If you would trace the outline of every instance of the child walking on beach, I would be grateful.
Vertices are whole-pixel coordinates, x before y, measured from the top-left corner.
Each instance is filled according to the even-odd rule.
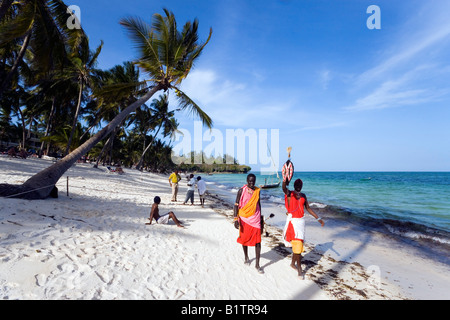
[[[241,244],[244,252],[245,264],[250,265],[250,261],[248,255],[248,246],[254,246],[255,248],[256,262],[255,267],[260,274],[264,273],[259,264],[260,260],[261,244],[261,235],[262,231],[261,220],[260,189],[255,186],[256,180],[256,176],[250,173],[247,177],[247,185],[246,185],[239,189],[234,207],[234,224],[236,229],[239,229],[239,237],[236,241]]]
[[[172,211],[163,215],[159,215],[159,207],[158,207],[161,201],[160,197],[156,196],[154,199],[154,203],[152,206],[149,219],[150,221],[145,225],[151,225],[154,218],[157,224],[168,224],[170,218],[171,219],[172,219],[178,227],[184,227],[181,222],[180,222]]]
[[[287,218],[283,234],[286,246],[292,247],[293,254],[291,263],[291,267],[297,270],[298,275],[302,279],[304,279],[304,274],[302,273],[301,262],[301,254],[303,251],[305,229],[304,210],[305,209],[324,227],[324,221],[320,218],[317,215],[310,207],[305,194],[301,192],[303,184],[302,179],[297,179],[294,183],[294,191],[287,190],[286,181],[283,180],[282,188],[285,195],[285,202]]]

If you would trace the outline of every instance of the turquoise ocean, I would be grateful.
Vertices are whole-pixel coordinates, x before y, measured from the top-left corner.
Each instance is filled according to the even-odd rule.
[[[295,172],[290,188],[293,188],[293,181],[299,177],[303,182],[303,191],[306,195],[312,208],[320,209],[321,215],[341,219],[379,230],[395,237],[413,241],[421,241],[440,246],[450,254],[446,249],[450,249],[450,172]],[[238,189],[246,183],[246,174],[215,174],[201,176],[213,189],[226,191],[235,196]],[[281,209],[284,204],[284,196],[281,186],[273,189],[263,189],[261,193],[262,205],[267,204],[277,205]],[[265,179],[272,176],[262,175],[258,172],[252,172],[257,176],[256,185],[264,184]]]

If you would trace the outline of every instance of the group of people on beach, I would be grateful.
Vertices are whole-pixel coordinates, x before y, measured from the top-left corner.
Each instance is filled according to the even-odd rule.
[[[264,223],[263,216],[261,215],[260,188],[256,187],[256,176],[250,173],[247,177],[247,184],[239,189],[233,209],[234,225],[236,229],[239,229],[239,236],[236,241],[243,246],[244,258],[244,263],[250,266],[250,261],[248,253],[248,247],[255,247],[255,267],[258,273],[265,273],[260,265],[261,243],[261,234],[263,233]],[[287,219],[283,232],[284,241],[287,247],[291,247],[293,253],[291,263],[291,267],[297,271],[299,277],[303,279],[304,277],[301,266],[301,255],[304,250],[305,221],[304,217],[305,209],[324,227],[324,221],[310,208],[306,195],[301,192],[303,185],[301,178],[294,181],[294,190],[288,190],[289,179],[283,179],[282,187],[284,194]],[[154,218],[158,224],[167,224],[171,218],[179,228],[184,226],[180,222],[172,211],[160,216],[158,207],[161,200],[157,195],[154,199],[149,219],[151,224]],[[199,190],[201,205],[204,206],[204,195],[207,187],[199,176],[196,182],[193,173],[189,177],[188,189],[184,205],[190,198],[193,205],[193,199],[194,187],[196,184]],[[181,180],[180,174],[176,171],[169,176],[169,182],[172,188],[172,201],[176,201],[178,190],[178,184]]]
[[[204,180],[199,176],[195,179],[194,174],[190,174],[188,178],[188,182],[187,184],[188,188],[185,200],[182,204],[186,204],[190,200],[192,206],[194,203],[194,197],[195,187],[197,187],[201,206],[204,207],[205,198],[206,192],[206,184]],[[178,189],[178,185],[181,180],[181,177],[178,170],[175,170],[169,177],[169,183],[172,189],[172,197],[171,201],[176,203],[177,199]]]
[[[194,179],[194,174],[190,174],[187,184],[188,188],[185,200],[182,205],[184,205],[190,200],[192,206],[194,203],[194,197],[195,187],[197,187],[201,206],[204,207],[206,192],[206,184],[204,180],[202,180],[200,176]],[[148,225],[152,224],[153,218],[159,224],[167,224],[171,218],[178,227],[183,227],[182,223],[178,220],[175,214],[171,211],[163,215],[159,215],[159,205],[161,201],[160,197],[156,196],[153,203],[150,214]],[[172,189],[172,202],[177,202],[178,186],[181,180],[181,177],[178,170],[175,170],[169,177],[169,183]]]
[[[260,266],[261,240],[261,236],[263,229],[264,220],[261,214],[260,193],[260,188],[256,187],[256,176],[250,173],[247,177],[247,184],[239,189],[234,206],[234,227],[239,230],[239,235],[237,242],[242,245],[244,253],[244,263],[250,265],[248,250],[249,246],[255,247],[255,267],[259,273],[265,273]],[[291,264],[291,267],[297,270],[299,277],[303,278],[301,266],[301,255],[303,248],[305,228],[304,208],[324,227],[324,222],[310,207],[305,194],[301,192],[303,185],[302,179],[297,179],[294,183],[294,190],[290,191],[287,187],[290,181],[284,180],[282,186],[285,197],[285,202],[287,219],[283,234],[286,246],[291,247],[293,252]]]

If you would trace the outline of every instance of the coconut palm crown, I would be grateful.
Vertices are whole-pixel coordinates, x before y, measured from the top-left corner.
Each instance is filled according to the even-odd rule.
[[[195,62],[210,39],[212,34],[211,28],[207,40],[203,43],[199,43],[198,36],[198,20],[196,19],[192,22],[187,22],[183,27],[182,31],[178,31],[174,14],[164,8],[165,16],[156,13],[153,17],[153,22],[151,27],[139,18],[126,18],[121,20],[120,24],[126,28],[139,53],[139,59],[135,62],[149,77],[148,82],[162,90],[166,91],[170,89],[174,89],[179,102],[181,109],[187,109],[194,115],[198,116],[207,127],[211,128],[213,123],[210,117],[191,99],[182,91],[178,88],[182,81],[187,77]]]

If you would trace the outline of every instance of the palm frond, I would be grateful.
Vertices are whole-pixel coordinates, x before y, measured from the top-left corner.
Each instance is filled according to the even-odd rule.
[[[96,65],[98,57],[100,54],[102,50],[104,43],[102,39],[101,42],[101,43],[94,52],[91,52],[89,62],[88,60],[87,66],[89,69],[94,67]]]
[[[211,129],[213,125],[213,121],[212,120],[196,103],[183,92],[177,88],[175,88],[176,94],[177,99],[182,110],[186,110],[192,115],[197,117],[202,121],[203,125],[204,125]]]
[[[24,37],[27,32],[32,28],[35,21],[35,13],[36,9],[34,4],[32,2],[28,2],[23,5],[18,15],[14,19],[0,25],[0,47],[4,46],[15,39],[19,38]]]
[[[159,56],[157,39],[155,38],[152,30],[142,19],[129,17],[120,20],[120,24],[126,28],[130,37],[139,51],[139,56],[137,64],[154,77],[159,77],[164,76],[164,69]]]
[[[138,93],[142,91],[142,92],[146,90],[147,86],[145,80],[140,82],[136,82],[130,83],[126,82],[120,83],[114,83],[106,85],[100,88],[95,89],[93,96],[100,99],[104,102],[112,103],[113,102],[122,100],[129,97],[131,93],[137,91]]]
[[[195,62],[199,57],[203,51],[204,47],[208,44],[211,38],[212,34],[212,28],[210,28],[210,31],[207,39],[202,45],[198,45],[193,48],[182,61],[183,62],[179,65],[180,67],[179,71],[183,74],[179,78],[175,83],[177,85],[183,80],[187,77],[193,66]]]
[[[67,13],[67,7],[61,1],[54,0],[50,1],[29,1],[36,3],[36,9],[35,22],[33,28],[32,47],[35,52],[36,60],[34,63],[39,65],[41,68],[45,65],[47,70],[52,69],[61,62],[66,61],[67,57],[66,44],[68,39],[66,21],[68,14]]]

